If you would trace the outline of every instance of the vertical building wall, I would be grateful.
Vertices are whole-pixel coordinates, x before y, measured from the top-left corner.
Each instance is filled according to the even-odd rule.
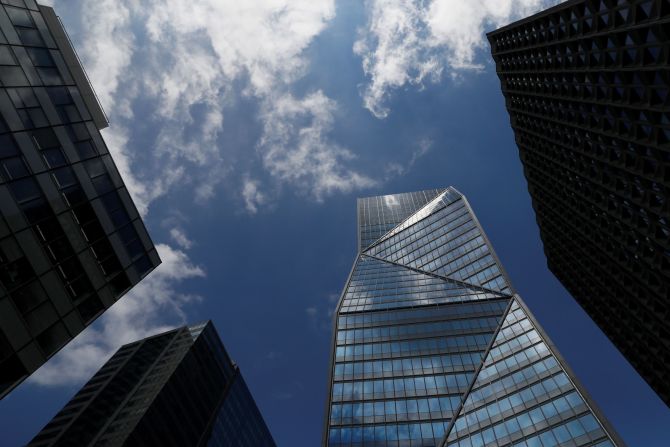
[[[542,436],[548,446],[552,430],[567,424],[575,425],[571,439],[577,445],[621,445],[579,390],[570,374],[522,305],[467,201],[452,187],[446,189],[359,199],[359,240],[363,243],[337,308],[323,444],[330,446],[436,446],[440,445],[459,446],[502,445],[508,442],[533,445],[535,437]],[[535,414],[537,405],[561,407],[560,412]],[[571,423],[578,418],[584,418],[588,427]],[[576,407],[562,408],[569,397]],[[509,422],[518,417],[524,420],[523,426]],[[524,424],[529,411],[533,411],[531,424]],[[509,405],[493,408],[506,399]],[[377,238],[362,236],[374,232]]]
[[[274,441],[237,367],[229,358],[211,322],[177,329],[123,346],[114,355],[30,443],[30,447],[59,446],[206,446],[275,447]]]
[[[160,263],[160,259],[98,130],[108,124],[63,29],[52,8],[39,6],[32,0],[0,1],[0,398],[6,394],[75,336]]]
[[[523,166],[550,269],[597,324],[666,403],[670,404],[670,208],[670,71],[668,67],[670,47],[670,2],[666,0],[636,0],[630,1],[580,0],[566,3],[488,34]]]

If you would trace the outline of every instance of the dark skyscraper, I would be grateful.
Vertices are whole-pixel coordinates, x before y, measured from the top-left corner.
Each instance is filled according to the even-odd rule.
[[[536,446],[587,446],[610,447],[623,444],[579,386],[553,345],[514,290],[466,199],[452,188],[358,199],[359,252],[337,308],[324,437],[324,446],[423,446],[474,447],[495,445]]]
[[[670,405],[670,187],[670,2],[666,0],[635,0],[628,1],[584,0],[568,2],[492,32],[488,35],[544,245],[549,268],[663,400]]]
[[[211,321],[193,326],[180,328],[123,346],[114,355],[31,442],[28,446],[163,446],[186,447],[190,446],[215,447],[274,447],[275,443],[236,365],[231,361]]]
[[[75,336],[160,263],[160,259],[106,147],[99,130],[107,126],[106,118],[59,20],[51,8],[39,6],[32,0],[2,0],[0,4],[0,398],[4,396]]]

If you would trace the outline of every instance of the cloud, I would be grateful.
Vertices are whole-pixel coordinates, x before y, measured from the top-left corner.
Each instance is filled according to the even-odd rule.
[[[245,208],[249,213],[253,214],[257,213],[259,206],[263,205],[266,201],[266,195],[259,190],[259,182],[246,177],[243,181],[243,186],[242,193],[245,204]]]
[[[320,91],[316,91],[298,100],[290,93],[271,99],[265,104],[261,118],[264,124],[262,137],[258,146],[265,167],[274,178],[294,185],[317,200],[321,200],[326,196],[338,192],[346,193],[358,189],[374,186],[376,183],[373,179],[346,167],[348,162],[357,158],[352,152],[329,139],[327,135],[331,131],[337,104]]]
[[[334,293],[328,295],[327,299],[316,303],[316,305],[305,308],[305,313],[307,317],[307,321],[311,329],[323,333],[331,333],[333,326],[332,318],[335,312],[338,300],[341,295]]]
[[[235,164],[235,152],[245,149],[226,147],[222,142],[226,124],[225,114],[233,109],[239,95],[259,102],[265,111],[285,103],[293,82],[302,78],[310,66],[304,52],[335,15],[335,0],[247,0],[202,0],[194,2],[175,0],[105,0],[97,2],[59,0],[54,7],[64,18],[94,86],[112,122],[110,150],[143,216],[155,200],[178,188],[191,188],[200,203],[212,199],[223,179],[240,171]],[[326,162],[315,175],[287,175],[286,169],[296,160],[295,153],[280,154],[291,147],[272,145],[269,158],[260,153],[255,162],[258,169],[268,169],[279,185],[297,186],[301,192],[313,184],[319,192],[315,198],[331,193],[349,191],[351,187],[369,184],[344,165],[334,165],[352,159],[350,151],[328,141],[319,131],[328,131],[326,127],[314,126],[303,129],[293,121],[286,124],[296,133],[307,132],[312,140],[303,139],[301,149]],[[270,197],[255,184],[255,198],[248,202],[250,183],[242,181],[226,182],[246,189],[242,194],[247,209],[253,209],[262,195],[267,202]],[[308,115],[314,96],[309,95],[294,102],[296,114]],[[326,100],[334,107],[334,101],[319,93],[319,98]],[[271,115],[273,127],[281,116]],[[312,166],[308,163],[296,166],[303,169]],[[267,123],[261,119],[261,125],[268,129]],[[294,115],[283,115],[289,121]],[[235,191],[230,197],[240,197]]]
[[[194,245],[193,241],[188,238],[185,233],[181,228],[175,228],[170,229],[170,236],[173,240],[176,243],[182,248],[186,250],[190,249]]]
[[[368,21],[359,31],[359,36],[354,45],[354,52],[362,58],[362,67],[369,81],[363,87],[362,94],[364,106],[378,118],[385,118],[390,111],[386,104],[391,92],[407,84],[422,86],[424,81],[438,81],[446,71],[451,77],[457,77],[465,70],[479,70],[484,67],[476,58],[478,51],[486,47],[485,32],[559,2],[544,0],[485,0],[473,1],[451,0],[367,0]]]
[[[410,160],[404,165],[398,163],[392,162],[386,165],[387,178],[404,175],[411,170],[417,161],[431,150],[433,145],[433,141],[427,138],[424,138],[419,141],[416,147],[413,151]]]
[[[184,305],[200,300],[199,296],[181,293],[176,290],[176,285],[185,280],[205,277],[204,270],[191,262],[186,254],[163,244],[156,246],[163,263],[103,314],[96,323],[86,329],[30,377],[29,381],[40,385],[51,386],[78,384],[89,378],[121,345],[164,331],[185,323]],[[170,321],[166,321],[166,315],[171,316]]]

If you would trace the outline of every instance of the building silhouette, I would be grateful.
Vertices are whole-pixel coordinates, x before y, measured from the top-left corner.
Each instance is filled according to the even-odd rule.
[[[118,350],[110,359],[28,445],[33,446],[141,446],[274,447],[275,443],[237,367],[230,359],[211,321],[192,326],[186,326],[125,345]]]
[[[61,24],[51,7],[37,6],[33,0],[0,1],[0,398],[4,396],[75,336],[160,263],[159,257],[100,134],[108,122]]]
[[[604,1],[582,0],[568,2],[487,34],[518,147],[550,269],[666,404],[670,404],[670,229],[670,117],[668,56],[670,49],[670,3],[665,0]]]
[[[453,187],[441,189],[358,199],[359,252],[336,309],[323,444],[329,446],[440,446],[457,447],[492,445],[586,445],[604,447],[623,444],[588,397],[514,289],[466,199]]]

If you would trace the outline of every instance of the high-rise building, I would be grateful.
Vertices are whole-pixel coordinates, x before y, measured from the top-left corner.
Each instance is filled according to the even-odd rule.
[[[110,359],[28,445],[32,447],[57,446],[165,446],[186,447],[191,446],[214,447],[275,447],[274,441],[237,366],[231,361],[212,323],[206,322],[192,326],[186,326],[125,345],[118,350]]]
[[[0,0],[0,399],[75,336],[160,263],[160,259],[99,132],[108,123],[61,23],[51,8],[37,5],[34,0]]]
[[[518,146],[550,270],[657,393],[670,406],[670,190],[670,2],[666,0],[572,0],[487,34]]]
[[[533,446],[587,446],[610,447],[623,444],[582,389],[550,341],[515,291],[466,199],[453,188],[358,199],[359,252],[337,307],[324,436],[324,446],[465,447],[498,445]]]

